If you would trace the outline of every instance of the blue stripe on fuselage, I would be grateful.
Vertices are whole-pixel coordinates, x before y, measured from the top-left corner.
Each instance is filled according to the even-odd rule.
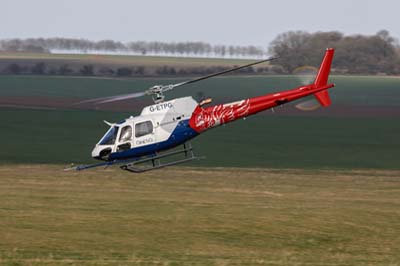
[[[146,155],[150,155],[156,152],[172,148],[180,145],[193,138],[199,134],[189,126],[189,120],[184,120],[179,122],[169,138],[165,141],[135,148],[120,152],[115,152],[110,154],[108,160],[115,160],[131,158],[138,158]]]

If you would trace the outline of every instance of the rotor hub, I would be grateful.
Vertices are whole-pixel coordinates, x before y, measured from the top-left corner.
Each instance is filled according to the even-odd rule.
[[[147,90],[147,94],[152,96],[153,101],[157,104],[160,103],[162,103],[164,101],[165,97],[163,93],[164,89],[165,86],[160,85],[156,85]]]

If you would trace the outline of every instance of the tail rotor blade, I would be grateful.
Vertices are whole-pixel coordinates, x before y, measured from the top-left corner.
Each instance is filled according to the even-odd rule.
[[[318,69],[314,67],[308,66],[301,66],[303,67],[299,67],[294,70],[293,73],[296,78],[300,83],[302,85],[307,85],[313,83],[314,80],[317,73],[318,73]]]
[[[302,111],[313,111],[321,107],[320,103],[315,99],[312,99],[312,98],[304,102],[298,103],[300,104],[295,105],[296,108]]]

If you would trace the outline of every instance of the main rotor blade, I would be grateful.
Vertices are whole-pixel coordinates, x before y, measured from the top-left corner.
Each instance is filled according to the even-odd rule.
[[[213,77],[221,75],[241,69],[255,65],[274,60],[278,59],[280,57],[273,57],[275,58],[270,58],[258,61],[237,67],[226,70],[208,75],[190,80],[175,84],[167,85],[166,86],[162,85],[154,86],[143,92],[132,93],[130,94],[120,95],[91,99],[82,101],[74,104],[75,105],[83,104],[87,103],[98,104],[102,104],[111,102],[124,100],[141,97],[146,95],[161,94],[166,91],[172,90],[176,87],[197,82],[203,80]]]
[[[108,103],[110,102],[124,100],[141,97],[147,94],[145,93],[147,92],[136,92],[138,93],[134,93],[121,95],[106,97],[91,99],[82,101],[75,104],[73,105],[86,104],[84,103],[101,104]]]
[[[258,61],[248,64],[233,68],[219,72],[208,75],[190,80],[179,83],[172,85],[173,88],[180,86],[197,82],[203,80],[213,77],[225,74],[231,72],[241,69],[266,62],[275,60],[279,58],[280,57],[272,57],[274,58],[270,58]]]

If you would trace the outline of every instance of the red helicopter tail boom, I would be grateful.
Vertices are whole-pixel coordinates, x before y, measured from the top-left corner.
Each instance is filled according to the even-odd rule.
[[[328,79],[335,49],[329,48],[326,51],[314,83],[289,90],[251,98],[235,102],[208,107],[203,109],[201,105],[197,106],[192,115],[189,122],[190,127],[199,133],[213,127],[255,114],[264,110],[271,108],[311,95],[315,96],[322,106],[329,106],[331,102],[327,89],[334,87],[334,84],[328,84]]]

